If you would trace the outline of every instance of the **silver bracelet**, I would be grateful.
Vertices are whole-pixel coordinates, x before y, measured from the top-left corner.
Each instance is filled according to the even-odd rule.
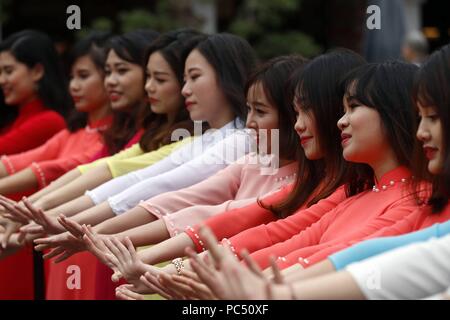
[[[182,258],[177,258],[172,260],[172,264],[174,265],[178,275],[181,275],[181,271],[184,269],[184,265],[183,260]]]

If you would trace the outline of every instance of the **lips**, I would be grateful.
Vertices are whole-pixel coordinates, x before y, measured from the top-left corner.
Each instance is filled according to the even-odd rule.
[[[121,98],[122,94],[118,92],[112,91],[110,92],[109,93],[109,97],[112,102],[119,100]]]
[[[154,98],[149,98],[149,100],[150,104],[154,104],[158,102],[159,102],[159,100]]]
[[[79,102],[82,98],[83,97],[77,96],[73,96],[72,98],[75,103]]]
[[[430,160],[434,159],[438,150],[439,149],[427,146],[425,146],[423,147],[425,155],[429,160]]]
[[[305,144],[312,139],[312,136],[306,136],[304,137],[300,137],[301,144],[303,145]]]
[[[348,134],[343,134],[345,133],[341,134],[341,144],[343,147],[346,143],[347,145],[347,143],[352,136]]]
[[[185,104],[187,109],[189,109],[192,105],[196,104],[194,102],[190,101],[186,101]]]

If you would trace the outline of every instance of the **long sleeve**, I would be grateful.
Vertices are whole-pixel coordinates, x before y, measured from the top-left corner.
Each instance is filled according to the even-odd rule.
[[[223,139],[204,151],[201,155],[165,173],[153,175],[151,177],[141,181],[123,192],[112,197],[108,198],[108,202],[113,211],[117,214],[122,213],[138,205],[140,201],[145,200],[162,193],[175,190],[189,186],[202,181],[230,164],[249,152],[249,136],[242,132],[238,132]],[[157,166],[161,161],[153,166]],[[175,161],[173,159],[168,161]]]
[[[340,187],[332,194],[309,208],[301,210],[286,218],[282,219],[263,225],[249,229],[236,235],[229,239],[230,243],[238,254],[244,248],[252,252],[279,244],[302,232],[303,233],[307,232],[308,237],[304,239],[304,243],[312,244],[318,241],[318,237],[322,234],[322,228],[329,223],[334,215],[334,210],[340,203],[346,199],[344,187]],[[326,219],[321,219],[326,215]]]
[[[10,175],[18,172],[30,166],[34,162],[40,162],[53,159],[57,157],[59,153],[62,146],[63,141],[67,139],[70,134],[67,130],[63,130],[54,136],[43,145],[37,148],[21,153],[13,155],[7,156],[3,156],[1,159],[7,170]]]
[[[32,117],[27,121],[3,134],[0,135],[0,155],[11,155],[23,152],[40,146],[57,133],[66,128],[65,119],[57,113],[52,111],[44,111]]]
[[[417,243],[401,247],[363,261],[349,265],[346,269],[356,282],[364,294],[369,299],[420,299],[445,291],[450,282],[450,235],[437,239],[431,239],[425,242]]]
[[[450,221],[442,224],[435,224],[432,226],[422,230],[397,236],[370,239],[355,245],[329,256],[328,258],[333,264],[336,270],[340,270],[344,268],[348,265],[391,250],[400,247],[417,242],[429,240],[433,237],[439,238],[445,236],[450,233]]]
[[[283,257],[278,264],[281,269],[283,269],[299,262],[304,267],[310,266],[325,259],[330,255],[344,249],[369,237],[373,237],[374,233],[383,228],[394,224],[398,221],[400,221],[418,209],[417,204],[409,197],[405,197],[390,205],[379,214],[359,225],[341,215],[337,212],[326,216],[317,223],[303,232],[280,244],[260,251],[256,253],[254,258],[263,265],[267,262],[269,255],[274,255]],[[342,227],[342,231],[331,230],[341,223],[340,222],[344,223],[347,219],[346,227]]]
[[[204,224],[209,227],[219,240],[233,236],[243,231],[253,227],[268,223],[277,219],[270,210],[263,209],[256,201],[249,205],[218,214],[204,221]],[[287,197],[287,195],[291,192],[293,185],[291,184],[272,194],[262,199],[262,202],[266,205],[272,205],[279,202]],[[197,225],[193,227],[188,227],[185,231],[194,243],[198,252],[205,250],[199,241],[198,231],[201,226]]]
[[[128,157],[123,157],[122,159],[114,158],[107,160],[107,164],[111,173],[114,178],[124,175],[133,171],[139,170],[144,168],[157,162],[162,160],[167,157],[171,155],[174,151],[191,142],[192,138],[186,138],[182,140],[161,147],[157,150],[127,158]]]
[[[102,158],[88,164],[78,166],[77,169],[83,174],[100,165],[106,163],[110,160],[115,159],[124,159],[134,157],[142,154],[143,152],[139,145],[140,144],[136,144],[127,149],[123,150],[116,154],[111,156]]]
[[[139,204],[139,205],[159,218],[166,215],[173,213],[185,208],[198,205],[210,205],[219,204],[229,199],[233,199],[240,185],[240,176],[243,165],[237,163],[233,163],[218,172],[212,176],[196,184],[186,188],[175,191],[164,193],[156,196]]]

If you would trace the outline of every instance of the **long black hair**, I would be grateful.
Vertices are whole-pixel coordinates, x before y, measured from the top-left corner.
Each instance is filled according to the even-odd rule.
[[[399,164],[412,169],[415,140],[416,124],[413,103],[411,98],[415,74],[418,68],[413,64],[397,61],[390,61],[382,63],[373,63],[361,66],[348,74],[343,81],[343,87],[345,91],[344,98],[352,97],[363,105],[374,109],[379,113],[383,128],[391,145]],[[374,184],[374,171],[369,165],[353,163],[349,182],[346,189],[347,195],[350,196],[371,188]]]
[[[111,34],[107,32],[96,32],[91,33],[87,36],[75,44],[69,56],[69,65],[73,66],[76,60],[84,56],[88,56],[92,61],[99,72],[104,76],[104,66],[106,58],[106,45],[108,40],[111,36]],[[67,120],[67,126],[70,131],[73,132],[86,126],[88,122],[88,114],[84,112],[79,112],[73,108]],[[111,146],[107,146],[109,150]]]
[[[32,68],[39,64],[42,65],[44,72],[42,77],[37,84],[38,87],[37,92],[38,96],[43,102],[46,107],[57,112],[66,117],[72,105],[68,90],[67,81],[63,74],[61,62],[51,39],[45,34],[41,32],[33,30],[25,30],[12,34],[0,43],[0,52],[7,51],[13,55],[17,61],[26,65],[27,67]],[[0,128],[14,121],[18,114],[17,108],[2,108],[2,116],[0,119]]]
[[[204,40],[195,47],[214,69],[216,73],[219,85],[223,91],[226,98],[230,105],[235,116],[245,123],[246,115],[247,117],[246,98],[244,88],[248,78],[256,63],[256,56],[254,51],[247,41],[240,37],[226,33],[210,35]]]
[[[298,70],[292,75],[290,87],[295,100],[296,106],[312,116],[316,123],[318,141],[324,158],[316,160],[308,160],[303,152],[299,160],[297,177],[292,190],[286,199],[271,207],[271,211],[279,217],[285,217],[293,213],[306,203],[308,207],[331,194],[340,186],[348,182],[349,172],[348,163],[343,159],[341,143],[340,132],[336,124],[340,117],[343,108],[342,99],[343,94],[341,86],[341,81],[344,76],[353,69],[366,63],[362,57],[351,50],[337,49],[319,56],[310,61],[305,67]],[[302,150],[299,143],[297,149]]]
[[[180,86],[180,97],[182,97],[181,90],[183,80],[185,61],[190,51],[201,41],[206,37],[202,33],[191,29],[182,29],[171,31],[161,35],[148,47],[145,57],[146,63],[151,55],[157,52],[161,54],[174,73]],[[180,105],[177,114],[172,122],[168,123],[167,115],[152,113],[145,119],[143,125],[145,131],[140,141],[140,148],[146,152],[154,150],[163,145],[171,143],[171,132],[177,129],[186,129],[192,133],[193,129],[193,123],[190,118],[187,110],[184,105]]]
[[[148,105],[142,101],[139,101],[137,106],[130,106],[127,111],[115,112],[112,125],[104,134],[104,140],[106,145],[110,146],[108,151],[111,155],[121,150],[134,135],[143,127],[147,120],[146,119],[151,116],[151,111]],[[112,50],[122,59],[138,66],[142,69],[143,80],[144,78],[144,68],[146,48],[158,37],[158,33],[151,30],[138,30],[113,37],[109,40],[107,47],[107,54]]]
[[[441,122],[443,150],[443,169],[441,173],[432,177],[432,193],[428,202],[431,206],[432,212],[436,213],[441,212],[448,202],[450,195],[450,150],[449,146],[450,140],[450,45],[446,45],[432,54],[426,62],[422,65],[417,74],[413,94],[413,99],[416,104],[419,102],[422,106],[431,107],[435,110]],[[425,173],[427,167],[422,163],[426,161],[417,160],[418,156],[423,155],[421,143],[417,140],[416,147],[416,160],[415,175],[422,177],[429,177],[429,174]]]

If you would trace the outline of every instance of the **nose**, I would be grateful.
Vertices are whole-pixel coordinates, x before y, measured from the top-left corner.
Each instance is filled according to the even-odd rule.
[[[79,90],[79,86],[78,81],[74,80],[76,79],[74,77],[71,81],[70,79],[69,87],[70,91],[75,91]]]
[[[111,74],[105,76],[104,83],[105,83],[105,87],[112,87],[116,86],[118,82],[116,76],[113,75],[113,73],[109,73]]]
[[[153,93],[155,91],[155,87],[154,82],[152,78],[151,78],[147,80],[145,84],[145,89],[147,93]]]
[[[295,122],[294,129],[299,133],[301,133],[305,131],[306,129],[305,123],[302,116],[299,113],[297,116],[296,124]]]
[[[338,120],[337,124],[338,128],[342,131],[347,127],[348,127],[349,123],[348,122],[348,117],[346,113]]]
[[[423,121],[423,119],[422,119],[419,124],[418,130],[417,131],[416,136],[419,141],[425,142],[430,140],[431,136],[430,132],[429,131]]]
[[[258,126],[257,127],[257,123],[254,118],[254,112],[251,110],[250,110],[247,115],[246,123],[246,127],[248,128],[257,130]]]
[[[186,98],[192,95],[192,91],[188,83],[189,82],[185,82],[185,84],[184,84],[181,92],[184,97]]]

